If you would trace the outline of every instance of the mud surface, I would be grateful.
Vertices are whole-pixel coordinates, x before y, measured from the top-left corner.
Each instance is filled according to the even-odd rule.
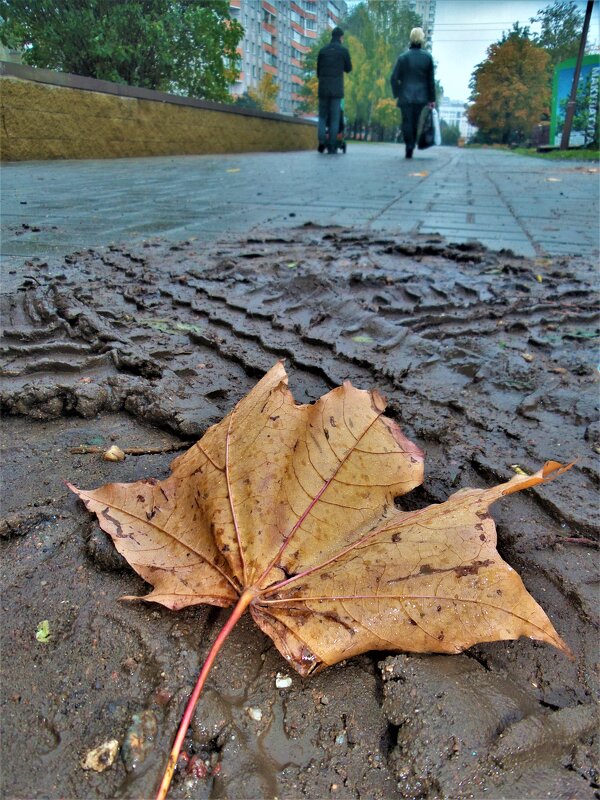
[[[185,745],[190,763],[175,776],[173,798],[467,798],[591,798],[597,796],[597,524],[600,427],[598,420],[597,299],[593,266],[574,259],[530,261],[434,239],[400,240],[308,227],[269,238],[226,242],[206,253],[193,241],[171,246],[154,240],[134,251],[123,247],[81,252],[56,262],[31,261],[5,279],[3,294],[3,472],[2,781],[5,798],[152,798],[183,707],[204,656],[228,612],[197,607],[174,614],[159,606],[119,603],[120,595],[144,593],[143,583],[123,562],[63,480],[85,487],[166,475],[175,447],[185,447],[231,409],[275,360],[285,358],[296,400],[309,402],[345,379],[387,395],[390,413],[426,453],[426,483],[402,502],[404,509],[441,501],[462,486],[489,486],[514,475],[514,465],[531,472],[549,458],[578,463],[559,480],[494,505],[501,555],[516,569],[576,655],[573,663],[551,648],[525,640],[479,646],[452,658],[368,653],[304,681],[289,669],[267,638],[245,617],[228,640],[213,671]],[[120,747],[113,764],[100,773],[80,766],[87,753],[111,739]],[[70,451],[78,445],[110,446],[141,449],[118,464]],[[49,623],[49,637],[35,638],[40,622]]]

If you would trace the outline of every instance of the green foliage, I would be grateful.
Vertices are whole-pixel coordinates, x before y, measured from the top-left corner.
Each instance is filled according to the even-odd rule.
[[[260,110],[259,104],[255,98],[250,95],[248,91],[247,91],[242,94],[238,96],[233,100],[232,104],[241,108],[256,110]]]
[[[297,86],[297,93],[301,95],[303,99],[298,108],[298,113],[314,115],[318,114],[318,83],[316,73],[317,58],[319,50],[331,40],[331,35],[329,31],[324,31],[316,41],[308,53],[304,56],[303,65],[303,86]]]
[[[483,143],[517,144],[526,140],[530,135],[533,127],[548,110],[550,98],[550,84],[548,78],[549,55],[541,48],[537,47],[526,37],[514,32],[499,43],[493,44],[488,48],[487,59],[476,67],[470,82],[472,104],[467,111],[470,123],[480,128],[475,141]]]
[[[393,139],[401,118],[392,96],[389,80],[396,58],[408,45],[410,30],[422,24],[422,18],[412,10],[407,2],[390,2],[386,0],[364,0],[353,9],[344,24],[345,44],[349,47],[353,63],[353,71],[346,79],[346,112],[347,127],[356,134],[363,132],[375,139]]]
[[[257,103],[259,109],[269,112],[275,112],[279,110],[276,102],[279,91],[279,87],[271,73],[264,73],[257,88],[248,90],[249,97]]]
[[[457,146],[460,135],[460,130],[458,125],[450,125],[443,120],[440,120],[440,127],[442,139],[442,145],[451,146]]]
[[[562,150],[556,149],[545,152],[541,152],[528,148],[515,148],[510,151],[520,155],[526,155],[552,161],[588,161],[599,162],[600,158],[600,151],[597,149],[576,149]]]
[[[23,60],[30,65],[60,70],[90,77],[213,100],[227,100],[229,87],[238,74],[236,49],[243,35],[243,28],[229,16],[229,3],[225,0],[139,0],[117,2],[110,0],[0,0],[0,39],[9,46],[23,49]]]
[[[533,40],[536,45],[545,49],[550,57],[550,63],[552,67],[561,61],[576,57],[578,53],[583,23],[583,18],[574,2],[565,2],[561,0],[556,0],[553,4],[539,10],[536,17],[531,18],[530,22],[539,22],[541,26],[540,33],[533,36]]]
[[[593,78],[591,70],[584,78],[580,78],[577,88],[575,111],[572,122],[571,133],[582,133],[585,147],[593,144],[598,145],[600,120],[599,115],[599,97],[597,89],[593,92]],[[561,100],[561,110],[557,134],[561,136],[565,121],[569,96]]]

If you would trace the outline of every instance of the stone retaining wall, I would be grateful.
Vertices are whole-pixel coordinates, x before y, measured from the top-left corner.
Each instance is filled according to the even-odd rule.
[[[132,157],[162,155],[302,150],[316,147],[315,123],[280,115],[241,109],[228,105],[196,100],[7,62],[0,62],[0,109],[2,129],[0,156],[3,161]]]

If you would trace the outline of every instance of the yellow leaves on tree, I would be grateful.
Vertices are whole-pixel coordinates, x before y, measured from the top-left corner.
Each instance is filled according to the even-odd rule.
[[[256,89],[248,89],[248,95],[257,102],[261,110],[269,112],[278,112],[277,98],[279,91],[279,87],[273,75],[269,73],[264,73]]]
[[[527,38],[511,34],[503,43],[492,45],[488,50],[488,58],[476,68],[473,78],[473,103],[468,110],[469,121],[493,141],[506,144],[521,142],[529,136],[533,127],[548,110],[550,98],[550,87],[548,70],[549,56],[545,50],[536,46]]]

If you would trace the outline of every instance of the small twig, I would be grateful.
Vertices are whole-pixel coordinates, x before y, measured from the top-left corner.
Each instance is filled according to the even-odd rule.
[[[126,448],[121,448],[124,453],[128,455],[135,455],[158,454],[172,452],[186,449],[190,447],[190,443],[185,443],[173,444],[156,447],[150,447],[142,448],[138,447]],[[82,445],[70,448],[70,454],[88,454],[103,453],[107,450],[107,446],[95,446]]]
[[[586,537],[557,537],[553,543],[570,543],[579,544],[596,547],[600,547],[600,542],[591,539]]]

